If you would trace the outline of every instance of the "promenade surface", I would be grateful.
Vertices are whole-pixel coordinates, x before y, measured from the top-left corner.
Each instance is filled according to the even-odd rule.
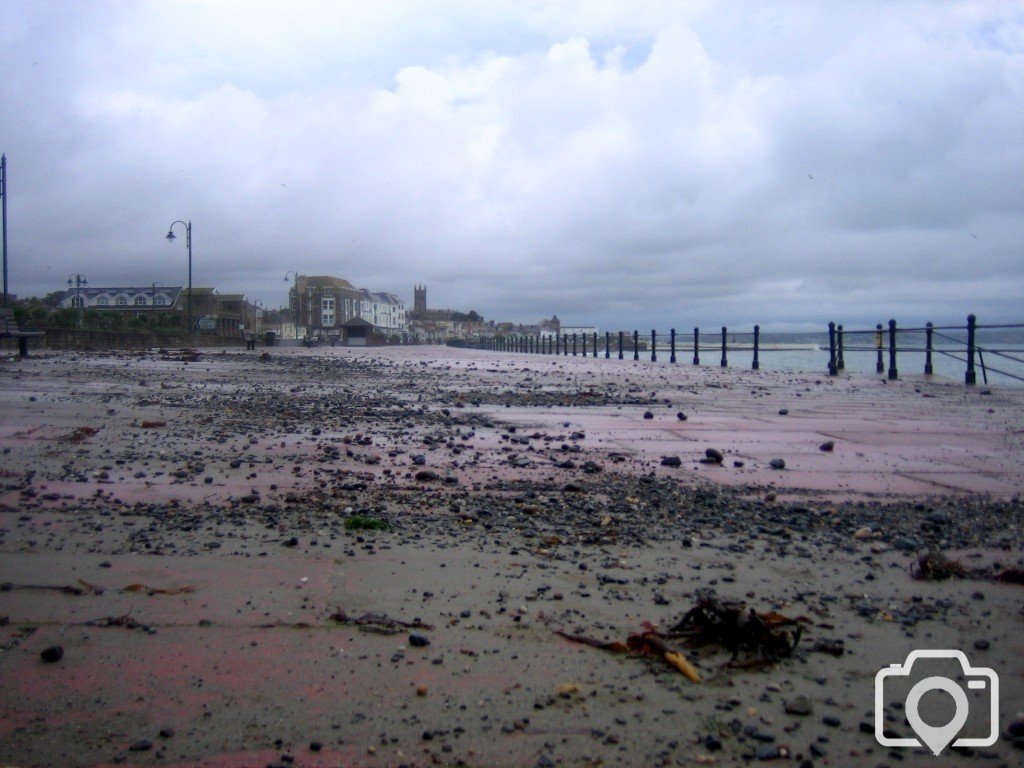
[[[755,761],[818,765],[935,765],[928,750],[882,748],[872,735],[875,672],[919,648],[956,648],[1000,675],[998,739],[991,747],[943,754],[942,765],[1020,765],[1021,746],[1007,733],[1024,707],[1024,587],[994,577],[1024,565],[1024,391],[915,378],[892,382],[876,379],[414,347],[373,350],[275,348],[246,352],[49,353],[0,363],[0,626],[0,766],[743,765]],[[702,679],[692,683],[660,659],[613,653],[566,639],[565,634],[622,641],[630,634],[674,625],[707,592],[799,620],[797,654],[764,664],[760,652],[716,646],[686,650]],[[929,548],[964,564],[968,577],[939,582],[914,580],[909,571]],[[986,701],[974,690],[968,728],[983,729]],[[887,726],[906,735],[900,704],[887,702]],[[387,523],[390,530],[354,530],[355,517]],[[63,657],[46,663],[40,653],[56,645]],[[721,463],[703,463],[708,448],[721,453]]]

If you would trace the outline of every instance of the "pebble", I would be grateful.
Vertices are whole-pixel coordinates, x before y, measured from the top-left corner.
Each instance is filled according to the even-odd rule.
[[[774,458],[769,463],[770,467],[777,470],[782,470],[786,468],[786,464],[784,460],[780,458]]]
[[[835,447],[835,442],[830,440],[823,443],[819,446],[819,450],[826,452],[832,452]]]
[[[805,695],[799,695],[785,702],[784,710],[787,714],[803,716],[811,714],[813,710],[810,700]]]
[[[133,752],[148,751],[153,747],[153,743],[149,739],[141,738],[131,743],[128,749]]]
[[[409,634],[409,644],[415,647],[422,647],[430,645],[430,640],[424,635],[416,633]]]
[[[64,655],[64,651],[61,645],[54,645],[43,650],[40,654],[42,661],[49,663],[53,663],[61,660]]]
[[[724,456],[722,452],[714,448],[707,448],[705,451],[705,457],[712,460],[715,463],[721,464],[724,460]]]
[[[682,464],[681,458],[677,456],[666,456],[661,458],[661,465],[668,467],[680,467]]]
[[[911,537],[903,536],[899,536],[892,540],[892,545],[896,550],[913,552],[917,550],[919,546],[917,540]]]

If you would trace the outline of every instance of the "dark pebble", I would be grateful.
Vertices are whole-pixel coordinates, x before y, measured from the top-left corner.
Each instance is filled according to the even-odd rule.
[[[60,661],[64,655],[64,651],[61,645],[56,645],[47,648],[42,651],[40,655],[42,661],[49,663]]]
[[[805,696],[799,695],[794,698],[786,702],[784,708],[787,714],[804,716],[812,713],[812,706],[810,700]]]
[[[830,727],[839,727],[841,723],[840,719],[834,716],[830,715],[826,715],[822,717],[821,722],[826,725]]]
[[[682,463],[681,458],[677,456],[666,456],[661,458],[661,465],[669,467],[680,467]]]
[[[784,460],[780,458],[770,460],[770,467],[777,470],[781,470],[785,469],[786,465]]]
[[[153,747],[153,743],[149,740],[144,738],[135,741],[128,747],[129,751],[136,752],[145,751],[149,750]]]
[[[414,633],[409,635],[409,644],[415,647],[421,647],[429,645],[430,643],[429,639],[423,635]]]
[[[985,651],[990,648],[990,641],[986,639],[979,639],[974,641],[973,646],[976,650]]]
[[[653,419],[654,418],[654,414],[650,411],[646,411],[643,416],[644,419],[649,420]]]
[[[778,747],[770,745],[767,745],[758,747],[755,754],[757,759],[765,761],[769,760],[773,760],[779,757],[779,752]]]
[[[832,452],[835,447],[834,441],[828,441],[823,443],[819,446],[819,450],[826,452]]]

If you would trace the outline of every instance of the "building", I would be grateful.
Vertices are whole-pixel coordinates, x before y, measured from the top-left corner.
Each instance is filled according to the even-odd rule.
[[[185,292],[182,287],[166,287],[153,284],[149,286],[121,287],[100,287],[82,286],[69,288],[61,299],[59,306],[63,308],[74,308],[106,310],[128,312],[134,316],[138,316],[155,311],[171,311]]]
[[[386,340],[404,339],[408,330],[406,309],[403,302],[390,293],[377,293],[355,287],[347,280],[330,276],[316,276],[296,275],[295,284],[289,289],[289,306],[294,315],[295,337],[343,337],[342,327],[347,321],[358,318],[371,324],[375,335]]]
[[[133,317],[153,317],[175,313],[181,326],[186,325],[189,311],[188,292],[184,287],[169,287],[153,284],[149,286],[107,287],[78,286],[68,289],[58,305],[63,308],[80,307],[84,310],[124,312]],[[191,312],[196,333],[233,337],[241,336],[251,311],[245,294],[221,294],[213,287],[193,287]]]

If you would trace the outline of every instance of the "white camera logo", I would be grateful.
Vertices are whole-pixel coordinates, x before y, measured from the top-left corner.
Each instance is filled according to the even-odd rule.
[[[951,742],[954,747],[972,747],[991,746],[998,739],[998,716],[999,682],[995,671],[989,668],[972,667],[964,653],[958,650],[915,650],[910,653],[903,664],[893,664],[878,671],[875,678],[875,737],[879,744],[888,747],[920,747],[922,741],[937,757]],[[918,738],[891,738],[884,735],[884,684],[887,677],[909,677],[913,663],[919,659],[953,659],[959,661],[967,681],[968,689],[989,690],[989,735],[979,738],[956,738],[969,717],[969,702],[962,686],[947,677],[935,676],[922,679],[911,688],[905,703],[905,716]],[[926,723],[920,716],[918,709],[921,698],[932,690],[943,690],[951,696],[955,704],[955,713],[948,723],[937,726]]]

